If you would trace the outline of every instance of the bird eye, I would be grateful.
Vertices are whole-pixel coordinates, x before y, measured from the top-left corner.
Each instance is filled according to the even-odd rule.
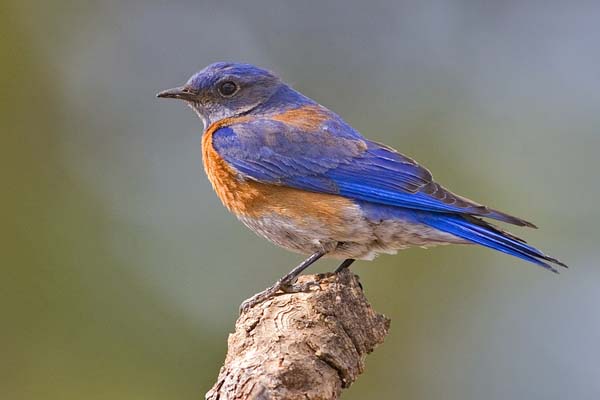
[[[224,97],[230,97],[234,95],[238,90],[239,89],[237,84],[231,81],[226,81],[219,84],[218,89],[219,93]]]

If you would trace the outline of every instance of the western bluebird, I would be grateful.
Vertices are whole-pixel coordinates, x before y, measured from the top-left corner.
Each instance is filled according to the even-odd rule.
[[[380,253],[393,253],[411,246],[427,247],[446,244],[478,244],[521,258],[557,273],[551,264],[566,265],[529,245],[523,240],[483,220],[488,218],[519,226],[535,227],[532,223],[482,205],[453,193],[434,181],[430,172],[412,159],[387,146],[366,139],[334,113],[293,89],[270,72],[249,64],[219,62],[211,65],[192,76],[183,86],[161,92],[157,97],[183,99],[200,117],[204,125],[202,148],[204,168],[213,187],[223,204],[254,232],[281,247],[310,256],[272,286],[243,303],[241,308],[248,308],[268,298],[278,291],[293,291],[307,289],[294,284],[296,277],[306,268],[323,256],[345,260],[336,271],[348,267],[355,259],[370,260]]]

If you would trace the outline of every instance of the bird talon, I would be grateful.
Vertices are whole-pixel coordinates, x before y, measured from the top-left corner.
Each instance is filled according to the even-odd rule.
[[[273,296],[280,288],[276,285],[264,290],[256,294],[242,302],[239,308],[240,315],[248,311],[255,306],[267,300]]]
[[[314,280],[300,284],[296,283],[287,283],[289,284],[278,283],[258,293],[242,302],[239,308],[240,314],[243,314],[255,306],[267,300],[275,295],[280,290],[284,293],[299,293],[311,291],[313,287],[320,289],[320,284]]]
[[[310,281],[301,284],[295,283],[288,284],[281,287],[281,291],[285,292],[286,293],[293,293],[310,292],[314,286],[320,289],[320,285],[318,282],[314,281]]]
[[[239,313],[240,315],[243,314],[248,311],[257,304],[254,300],[254,296],[250,298],[245,300],[240,304],[239,309]]]

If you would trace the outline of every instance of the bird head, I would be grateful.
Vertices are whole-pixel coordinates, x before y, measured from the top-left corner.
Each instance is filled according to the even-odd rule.
[[[156,97],[179,99],[185,101],[199,116],[203,121],[205,129],[211,124],[219,120],[248,113],[268,100],[284,85],[278,77],[268,71],[249,64],[218,62],[208,66],[194,75],[182,86],[160,92]]]

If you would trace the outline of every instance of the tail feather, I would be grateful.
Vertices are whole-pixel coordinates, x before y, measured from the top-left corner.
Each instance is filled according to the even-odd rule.
[[[551,264],[559,265],[566,268],[568,266],[556,259],[546,255],[537,249],[529,245],[523,240],[488,223],[478,218],[467,216],[463,216],[452,214],[429,214],[424,216],[422,222],[430,226],[440,230],[454,235],[469,241],[522,259],[541,266],[553,272],[559,273]]]
[[[534,224],[525,220],[503,212],[496,210],[490,209],[489,214],[478,214],[486,218],[491,218],[511,224],[519,226],[528,227],[536,229],[539,228]]]

